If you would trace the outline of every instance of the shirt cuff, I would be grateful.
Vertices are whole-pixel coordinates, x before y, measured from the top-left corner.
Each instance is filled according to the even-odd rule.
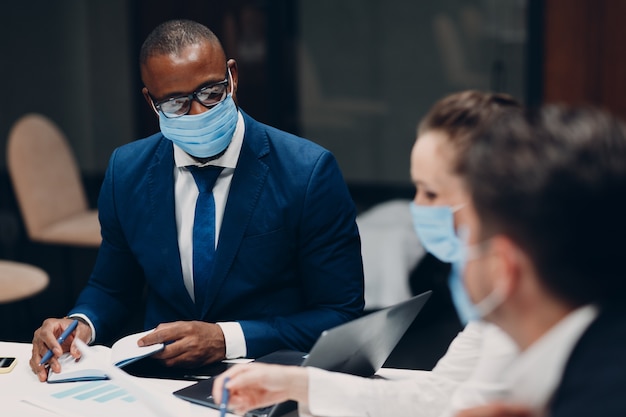
[[[91,331],[91,337],[87,343],[88,344],[92,344],[96,338],[96,331],[94,326],[90,319],[85,315],[80,313],[76,313],[69,316],[67,317],[70,318],[76,318],[81,319],[90,327]]]
[[[226,351],[226,359],[233,359],[246,357],[247,351],[245,337],[240,323],[236,322],[218,322],[217,324],[221,329],[224,335]]]

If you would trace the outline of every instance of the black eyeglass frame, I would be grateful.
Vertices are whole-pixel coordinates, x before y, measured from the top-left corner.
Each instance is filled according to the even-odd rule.
[[[205,85],[199,88],[193,92],[188,94],[184,94],[168,98],[157,102],[153,96],[148,92],[150,99],[155,110],[162,113],[166,118],[177,118],[187,114],[190,111],[192,99],[196,101],[207,108],[213,107],[223,101],[227,97],[228,93],[229,75],[227,70],[226,78],[223,80],[218,82]],[[225,88],[221,99],[213,103],[207,104],[203,102],[198,98],[198,94],[200,94],[208,89],[212,88],[220,85],[226,86]],[[186,99],[186,104],[183,105],[179,111],[183,111],[179,114],[175,113],[169,113],[162,110],[162,105],[172,101],[179,100],[182,99]]]

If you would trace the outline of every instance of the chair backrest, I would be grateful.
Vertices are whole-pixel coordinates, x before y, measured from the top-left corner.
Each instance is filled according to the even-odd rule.
[[[35,240],[46,227],[56,222],[88,209],[87,199],[76,161],[65,136],[54,122],[42,115],[36,114],[27,114],[15,122],[9,134],[7,149],[7,163],[9,172],[29,237]]]

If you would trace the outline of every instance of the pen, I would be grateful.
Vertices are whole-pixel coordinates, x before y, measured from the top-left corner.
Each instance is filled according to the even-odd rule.
[[[222,400],[220,404],[220,417],[225,417],[226,415],[228,402],[229,400],[229,391],[226,387],[226,385],[229,381],[229,377],[226,377],[223,384],[222,396]]]
[[[63,332],[56,341],[61,345],[65,340],[76,328],[78,324],[78,320],[74,320]],[[53,351],[50,348],[42,358],[39,364],[40,365],[42,365],[51,359],[53,355]]]

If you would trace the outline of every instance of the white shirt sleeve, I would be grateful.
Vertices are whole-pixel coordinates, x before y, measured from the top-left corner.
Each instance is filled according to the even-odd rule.
[[[218,322],[217,324],[221,329],[224,335],[226,350],[226,359],[233,359],[246,357],[247,351],[246,343],[244,334],[240,324],[237,322]]]
[[[474,370],[479,360],[482,353],[484,330],[484,323],[471,321],[466,326],[453,340],[444,356],[439,360],[431,372],[440,377],[444,377],[459,383],[467,380]]]
[[[504,377],[506,371],[519,355],[519,351],[512,339],[497,326],[484,322],[475,323],[482,327],[479,350],[480,354],[469,376],[458,387],[454,392],[446,408],[442,413],[441,417],[454,416],[460,410],[494,401],[494,400],[504,398],[511,388]]]
[[[81,313],[77,313],[69,316],[67,317],[72,318],[80,318],[84,320],[87,323],[91,330],[91,336],[90,340],[87,341],[87,344],[92,344],[94,341],[96,337],[96,331],[94,326],[90,319],[85,315]]]
[[[364,378],[309,368],[309,407],[301,407],[300,413],[330,417],[383,417],[391,415],[409,415],[421,417],[439,417],[481,403],[503,388],[501,374],[518,353],[511,339],[496,327],[485,323],[478,322],[468,324],[464,330],[454,339],[446,353],[432,371],[413,371],[410,378],[392,381],[379,379]]]
[[[345,374],[329,372],[315,368],[308,368],[309,380],[309,406],[300,408],[300,415],[308,413],[315,416],[338,417],[385,417],[393,415],[410,415],[424,417],[437,417],[446,404],[450,396],[458,384],[445,378],[439,378],[427,371],[415,371],[416,375],[412,378],[400,380],[391,380],[364,378]]]

